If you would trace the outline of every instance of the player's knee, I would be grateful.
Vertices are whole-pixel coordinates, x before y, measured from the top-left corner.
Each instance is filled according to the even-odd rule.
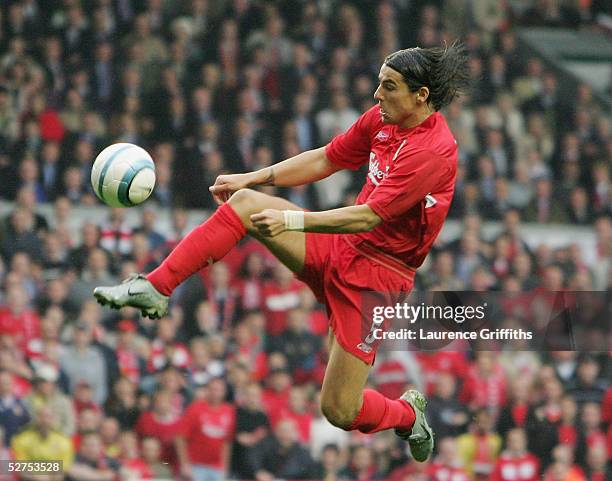
[[[321,400],[321,410],[326,419],[333,425],[344,430],[350,430],[358,413],[358,409],[355,409],[351,406],[332,400],[323,397]]]
[[[232,206],[236,207],[242,205],[246,206],[249,205],[253,205],[261,194],[256,191],[247,188],[243,188],[238,190],[230,197],[229,202]]]

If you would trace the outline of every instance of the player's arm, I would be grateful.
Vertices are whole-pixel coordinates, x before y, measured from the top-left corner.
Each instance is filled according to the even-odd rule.
[[[252,182],[251,186],[260,185],[273,185],[281,187],[286,187],[297,186],[317,181],[327,177],[342,168],[334,164],[328,159],[325,150],[325,146],[317,149],[306,151],[276,164],[259,170],[252,173]]]
[[[292,214],[301,218],[296,221],[300,222],[303,217],[303,226],[292,230],[302,230],[306,232],[329,233],[356,233],[369,231],[376,227],[383,219],[366,204],[316,212],[296,212]],[[285,212],[272,209],[266,209],[261,212],[251,216],[251,221],[261,235],[269,237],[275,236],[286,230],[291,230],[291,226],[286,223]]]
[[[263,185],[273,185],[283,187],[297,186],[317,181],[327,177],[342,168],[334,164],[326,157],[325,146],[317,149],[306,151],[274,165],[250,173],[222,175],[217,178],[214,185],[208,189],[219,202],[225,202],[230,195],[240,189]]]

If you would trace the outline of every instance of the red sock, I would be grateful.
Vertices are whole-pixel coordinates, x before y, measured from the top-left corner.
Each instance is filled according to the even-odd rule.
[[[411,430],[415,420],[415,414],[413,409],[405,400],[394,400],[387,398],[380,393],[370,389],[365,389],[363,393],[363,403],[359,413],[349,428],[351,430],[358,430],[364,433],[373,433],[392,428],[398,429],[401,431],[407,431]]]
[[[178,285],[189,277],[212,263],[221,259],[246,235],[246,230],[239,216],[229,204],[225,203],[205,222],[191,231],[174,249],[162,263],[159,267],[147,275],[147,278],[160,293],[169,296]]]

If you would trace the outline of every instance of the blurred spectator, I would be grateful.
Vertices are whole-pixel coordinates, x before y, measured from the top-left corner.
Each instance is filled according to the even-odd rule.
[[[473,475],[475,480],[485,480],[490,479],[492,473],[495,465],[495,461],[501,448],[502,441],[499,435],[493,431],[493,419],[490,413],[484,409],[480,409],[476,413],[473,421],[470,426],[468,433],[460,435],[457,439],[457,448],[466,470],[471,475]]]
[[[10,260],[18,252],[22,251],[28,254],[32,258],[42,258],[42,244],[35,232],[35,219],[32,213],[23,208],[17,208],[12,213],[0,245],[0,251],[5,259]]]
[[[338,478],[342,463],[341,454],[337,445],[333,444],[326,444],[323,448],[320,456],[320,460],[317,464],[315,470],[317,480],[318,479],[326,479],[333,480]]]
[[[87,256],[85,265],[77,281],[75,281],[71,287],[70,296],[70,300],[75,304],[79,305],[91,298],[91,293],[96,286],[101,285],[112,285],[117,280],[111,275],[108,254],[102,249],[97,247],[90,250]]]
[[[308,452],[299,442],[295,423],[291,420],[287,419],[279,422],[275,428],[274,433],[260,443],[257,448],[254,459],[254,467],[257,481],[271,481],[278,478],[285,479],[311,479],[314,474],[315,465]]]
[[[35,369],[31,392],[24,400],[25,403],[31,415],[35,414],[41,407],[47,407],[53,411],[54,428],[66,435],[70,436],[74,433],[75,427],[75,415],[72,400],[62,393],[57,385],[59,374],[58,370],[55,366],[48,364],[41,364]]]
[[[7,371],[0,371],[0,425],[2,428],[2,432],[4,443],[10,445],[12,437],[21,430],[23,426],[29,423],[30,419],[30,415],[27,410],[25,405],[21,399],[14,394],[13,387],[13,375]]]
[[[48,461],[62,461],[64,470],[69,470],[72,465],[74,453],[70,438],[54,429],[57,424],[57,419],[54,411],[51,406],[41,406],[35,411],[33,425],[12,438],[12,447],[15,459],[16,461],[35,461],[39,462]],[[51,480],[55,478],[50,477]]]
[[[174,445],[174,441],[180,430],[180,417],[173,412],[172,403],[172,393],[161,389],[153,394],[152,409],[143,412],[140,416],[134,428],[136,432],[143,440],[148,437],[152,437],[158,440],[162,451],[158,454],[161,460],[173,466],[177,466],[177,460]]]
[[[0,335],[10,335],[18,345],[24,347],[28,340],[39,336],[40,332],[40,320],[36,311],[29,306],[28,292],[22,287],[16,285],[6,290],[5,306],[0,305]]]
[[[525,213],[525,220],[529,222],[550,223],[563,223],[567,221],[566,214],[553,197],[552,187],[552,183],[550,179],[546,177],[542,177],[535,180],[535,197],[530,205],[527,206]]]
[[[239,479],[252,479],[255,475],[253,464],[257,444],[269,434],[269,423],[268,418],[263,411],[261,401],[261,387],[256,383],[251,383],[246,387],[243,405],[238,407],[236,411],[236,435],[232,451],[232,471]]]
[[[489,351],[482,351],[477,353],[475,363],[468,372],[460,396],[461,401],[464,403],[473,411],[485,408],[497,414],[505,402],[506,394],[506,377],[501,366]]]
[[[320,350],[321,338],[309,332],[308,322],[305,311],[299,308],[288,311],[287,320],[287,328],[278,335],[271,338],[267,350],[271,352],[281,352],[286,356],[288,363],[288,367],[299,382],[308,378],[311,374],[315,367],[316,357],[316,353]]]
[[[273,279],[265,284],[263,292],[263,308],[264,314],[267,320],[266,331],[270,335],[275,335],[284,331],[287,325],[287,317],[291,309],[298,307],[300,302],[299,293],[305,286],[295,279],[292,272],[284,265],[278,262],[274,268]]]
[[[114,479],[119,474],[120,466],[116,461],[111,459],[104,455],[102,440],[100,436],[97,432],[90,432],[83,435],[78,453],[74,458],[74,462],[67,470],[68,479],[71,481],[85,481],[93,479]]]
[[[365,446],[356,446],[351,453],[347,467],[338,474],[339,479],[357,480],[374,479],[380,479],[381,475],[377,472],[377,468],[373,458],[373,453]]]
[[[229,470],[231,439],[233,438],[235,429],[235,411],[233,406],[225,403],[226,389],[225,381],[218,378],[210,381],[207,387],[207,399],[195,401],[187,408],[182,421],[181,431],[176,440],[176,447],[182,475],[190,477],[196,481],[204,481],[214,479],[221,481]],[[203,451],[199,446],[206,445],[207,449]]]
[[[575,385],[570,391],[577,403],[580,404],[588,402],[600,404],[604,396],[605,390],[601,383],[599,378],[600,370],[599,364],[594,357],[587,355],[579,361],[576,373],[576,381]]]
[[[104,405],[105,413],[118,419],[122,428],[133,428],[135,425],[140,415],[136,390],[138,386],[129,378],[122,375],[115,383],[109,396]]]
[[[435,390],[429,402],[432,414],[430,425],[435,426],[436,432],[441,439],[450,436],[455,437],[464,432],[469,420],[468,410],[465,405],[458,401],[456,395],[456,380],[450,373],[440,373],[435,383]]]
[[[453,437],[439,437],[438,446],[438,454],[428,468],[432,481],[442,481],[448,479],[459,481],[468,481],[470,477],[463,467],[458,455],[457,446]]]
[[[508,481],[518,479],[529,481],[537,481],[539,478],[539,461],[535,456],[527,451],[527,442],[526,433],[521,429],[517,428],[509,431],[506,436],[506,448],[501,454],[494,468],[490,478],[493,481]]]
[[[107,368],[103,355],[92,343],[93,339],[90,327],[83,323],[78,323],[74,331],[72,345],[66,347],[60,358],[60,364],[64,372],[68,375],[70,386],[70,390],[72,393],[80,381],[84,381],[88,383],[93,390],[93,399],[99,406],[103,403],[107,396],[106,374]]]
[[[517,376],[513,381],[510,387],[509,393],[511,397],[500,412],[497,423],[497,431],[504,437],[510,430],[519,428],[524,429],[527,423],[527,416],[529,412],[531,397],[531,388],[532,380],[525,376]]]
[[[555,377],[544,380],[541,388],[543,392],[543,400],[537,405],[533,406],[528,414],[527,427],[529,443],[528,448],[531,452],[537,456],[544,467],[548,466],[551,461],[552,454],[552,450],[558,443],[558,436],[557,425],[561,418],[561,404],[563,392],[562,385]]]
[[[142,458],[146,465],[146,467],[152,474],[152,479],[172,479],[172,474],[166,462],[163,462],[161,456],[161,444],[157,438],[151,437],[147,437],[142,440],[141,445]]]

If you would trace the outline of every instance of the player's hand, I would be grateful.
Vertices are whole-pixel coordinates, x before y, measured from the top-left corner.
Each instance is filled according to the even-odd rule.
[[[251,184],[251,175],[247,173],[248,174],[235,174],[221,175],[217,177],[214,184],[208,188],[215,200],[219,205],[225,203],[233,193],[243,188],[248,188]]]
[[[254,214],[250,216],[250,219],[259,234],[266,237],[274,237],[285,231],[285,224],[283,212],[279,210],[271,209],[265,209],[259,213]]]

